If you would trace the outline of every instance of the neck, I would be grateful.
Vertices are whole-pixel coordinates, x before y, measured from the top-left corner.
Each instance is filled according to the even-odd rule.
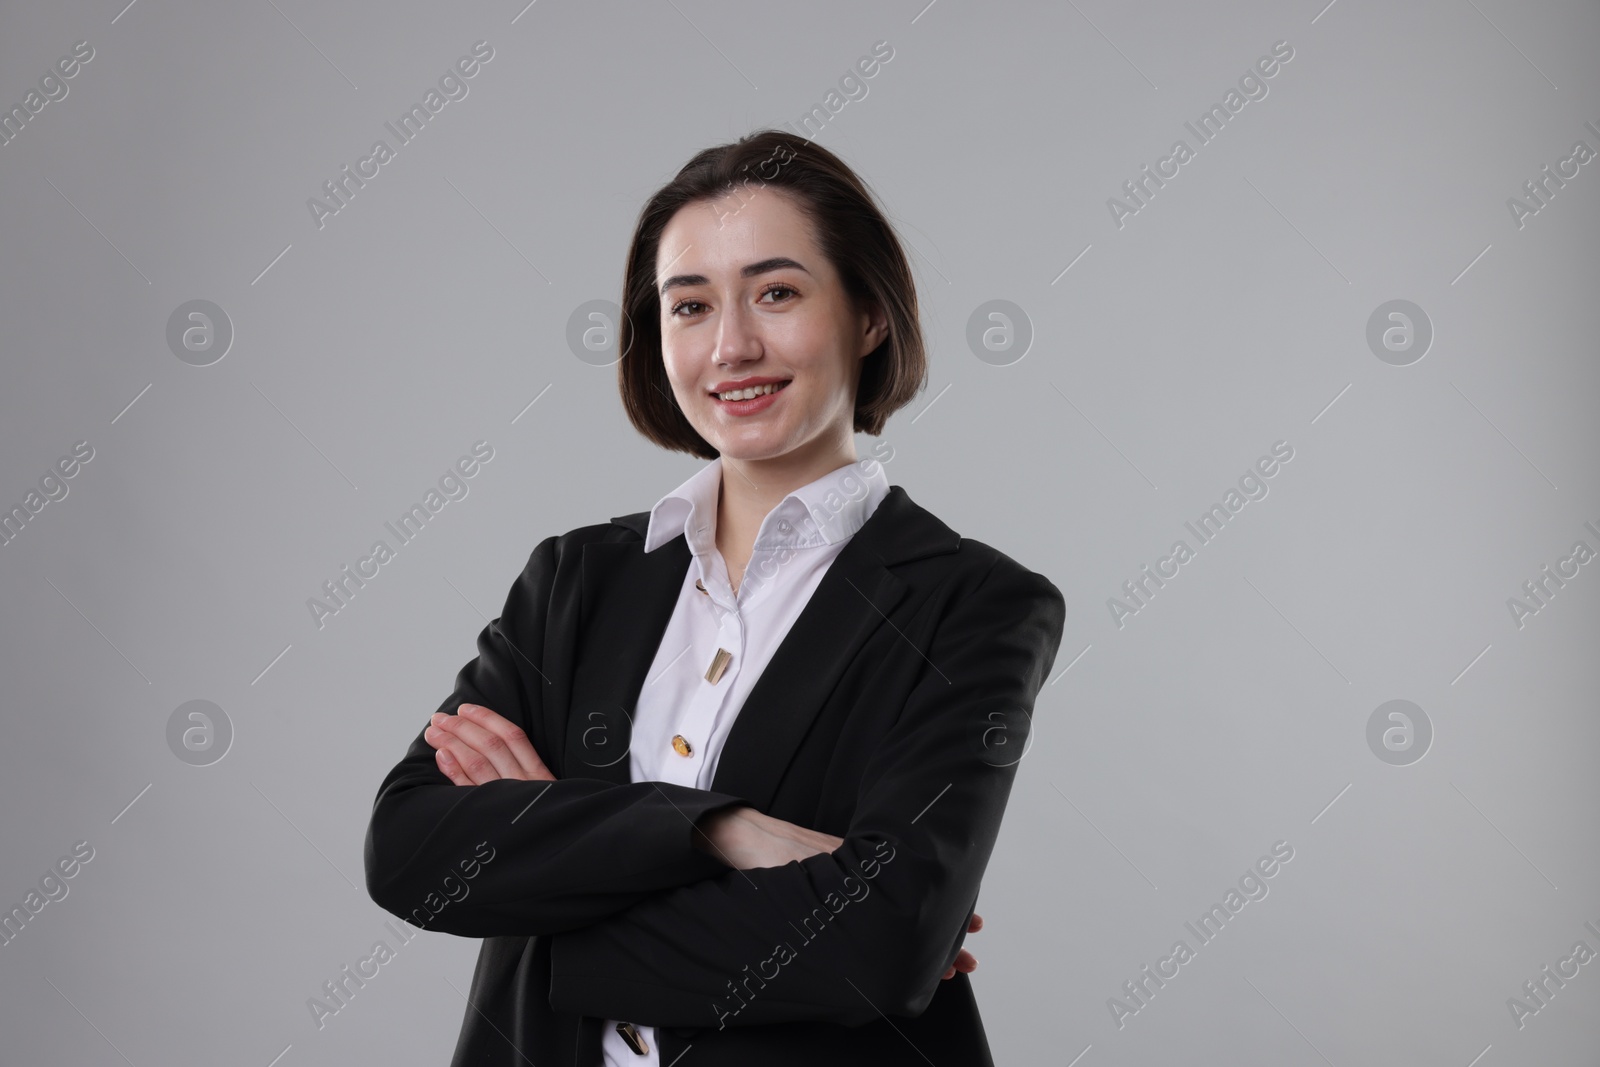
[[[717,507],[716,544],[731,568],[741,569],[749,557],[761,523],[769,512],[791,492],[857,459],[853,436],[847,436],[842,443],[805,454],[792,453],[770,459],[744,460],[723,456],[721,482]]]

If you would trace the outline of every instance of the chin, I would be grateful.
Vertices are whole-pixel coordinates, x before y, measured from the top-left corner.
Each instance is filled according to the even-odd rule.
[[[707,438],[722,458],[744,461],[756,461],[776,458],[786,454],[793,449],[787,442],[779,444],[762,441],[717,441]]]

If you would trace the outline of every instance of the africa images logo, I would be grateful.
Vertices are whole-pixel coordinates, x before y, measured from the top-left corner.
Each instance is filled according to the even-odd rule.
[[[470,90],[467,80],[475,77],[494,56],[494,51],[487,41],[481,40],[473,45],[470,56],[463,56],[438,79],[438,88],[429,87],[419,102],[415,102],[393,122],[383,124],[396,140],[394,148],[385,140],[379,139],[372,144],[369,154],[357,160],[353,174],[349,163],[343,166],[339,177],[324,182],[322,188],[328,200],[311,197],[305,203],[318,230],[324,229],[326,217],[339,213],[365,184],[379,175],[380,168],[396,158],[398,148],[408,144],[451,102],[465,99]]]

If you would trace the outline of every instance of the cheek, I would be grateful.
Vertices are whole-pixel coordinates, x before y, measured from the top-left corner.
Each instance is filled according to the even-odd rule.
[[[684,378],[685,369],[684,365],[685,361],[682,353],[676,352],[670,347],[664,346],[663,351],[663,367],[669,382],[676,388]]]

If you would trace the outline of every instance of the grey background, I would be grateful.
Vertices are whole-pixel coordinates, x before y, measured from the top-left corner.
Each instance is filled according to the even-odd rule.
[[[9,108],[82,39],[96,55],[0,154],[0,502],[9,509],[80,439],[95,456],[0,554],[6,732],[0,751],[0,903],[8,910],[80,839],[95,856],[0,954],[0,1060],[7,1064],[444,1064],[454,1044],[478,943],[425,932],[319,1030],[305,1002],[388,931],[361,887],[361,840],[376,785],[444,695],[538,539],[650,505],[700,463],[652,448],[626,425],[610,368],[584,362],[565,341],[573,309],[617,294],[625,243],[642,200],[699,148],[802,117],[881,39],[895,54],[814,136],[864,174],[913,251],[933,365],[929,392],[888,424],[889,478],[954,527],[1051,576],[1070,604],[1065,639],[984,885],[974,982],[1000,1064],[1593,1064],[1600,1046],[1600,961],[1591,962],[1519,1030],[1506,1001],[1600,926],[1595,707],[1600,564],[1590,563],[1520,628],[1506,602],[1600,523],[1596,476],[1598,161],[1589,164],[1519,229],[1506,202],[1600,123],[1600,11],[1584,2],[969,4],[501,3],[324,6],[295,0],[223,5],[117,0],[0,7],[0,102]],[[496,451],[468,488],[321,630],[305,605],[479,439]],[[495,58],[321,230],[305,204],[480,39]],[[1255,500],[1120,629],[1106,605],[1280,439],[1295,450]],[[1295,54],[1226,128],[1119,229],[1106,204],[1281,39]],[[167,318],[192,298],[222,306],[236,334],[219,363],[188,366],[166,346]],[[195,768],[168,750],[167,720],[191,699],[221,706],[235,733],[222,761]],[[1435,330],[1423,359],[1392,367],[1366,345],[1368,316],[1394,298],[1416,302]],[[1393,767],[1367,747],[1368,717],[1397,697],[1423,708],[1435,734],[1422,760]],[[998,367],[967,346],[968,318],[996,298],[1021,307],[1034,335],[1023,358]],[[1295,855],[1208,946],[1184,930],[1279,840]],[[1197,955],[1120,1029],[1106,1002],[1182,937]]]

